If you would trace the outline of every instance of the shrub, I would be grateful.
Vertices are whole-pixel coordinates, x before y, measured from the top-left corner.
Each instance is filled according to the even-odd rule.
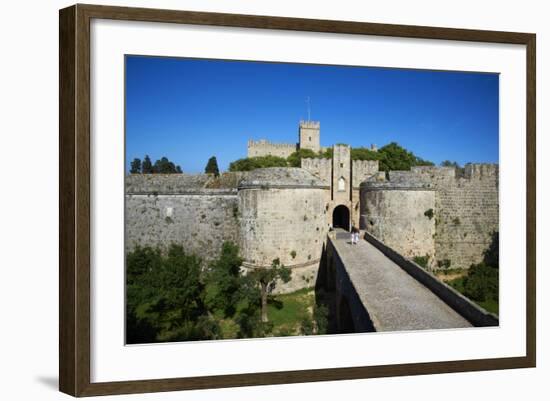
[[[499,269],[499,231],[493,231],[491,238],[491,242],[488,249],[484,253],[484,263],[490,266]]]
[[[314,334],[314,327],[315,329],[314,323],[312,319],[308,317],[304,317],[301,322],[300,327],[300,334],[305,335],[310,335]]]
[[[427,210],[424,213],[425,216],[427,217],[431,220],[433,218],[434,214],[433,209],[431,208]]]
[[[195,256],[186,254],[181,246],[171,245],[164,257],[159,249],[145,248],[137,248],[127,255],[126,289],[127,299],[127,343],[181,340],[214,339],[218,338],[218,331],[215,323],[209,319],[201,302],[203,286],[200,280],[200,270],[201,260]]]
[[[437,266],[440,268],[449,269],[451,265],[451,261],[448,259],[444,259],[442,260],[438,260],[437,262]]]
[[[359,147],[355,148],[351,148],[351,159],[354,160],[379,160],[381,155],[381,154],[374,150],[363,147]]]
[[[239,159],[230,163],[229,167],[229,171],[249,171],[260,168],[275,167],[287,167],[288,165],[287,160],[281,157],[268,155],[269,156],[264,156],[245,158]]]
[[[410,170],[412,166],[418,166],[433,165],[431,161],[424,160],[396,143],[394,142],[384,146],[377,151],[380,169],[387,172],[391,170]]]
[[[328,330],[328,308],[324,305],[315,305],[313,313],[313,317],[316,324],[316,334],[326,334]]]
[[[292,167],[301,167],[301,159],[304,158],[317,158],[321,156],[313,151],[314,150],[308,149],[300,149],[297,151],[292,153],[287,159],[288,165]]]
[[[467,276],[464,279],[463,285],[464,287],[464,295],[476,301],[480,301],[482,302],[491,299],[498,300],[499,293],[498,290],[498,269],[488,266],[483,262],[479,264],[471,266]]]
[[[415,256],[413,259],[414,262],[424,268],[426,268],[428,265],[429,259],[429,255],[424,255],[426,256]]]

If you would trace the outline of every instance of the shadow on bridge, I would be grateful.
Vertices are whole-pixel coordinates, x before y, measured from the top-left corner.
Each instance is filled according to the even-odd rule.
[[[375,331],[374,327],[366,310],[363,306],[355,291],[349,288],[352,283],[342,275],[345,275],[345,269],[342,271],[337,271],[338,267],[334,260],[334,250],[329,240],[323,248],[315,287],[316,305],[325,307],[328,312],[327,321],[328,319],[327,334],[340,334],[364,332],[370,332]]]

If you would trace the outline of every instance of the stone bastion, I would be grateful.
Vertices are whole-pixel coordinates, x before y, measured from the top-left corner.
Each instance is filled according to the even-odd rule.
[[[429,184],[411,180],[406,182],[392,181],[379,181],[375,178],[367,180],[361,184],[360,219],[360,228],[364,229],[376,237],[386,245],[408,258],[428,255],[429,259],[433,262],[435,251],[435,220],[433,216],[435,208],[435,189]]]
[[[217,178],[207,174],[190,175],[182,174],[133,174],[126,177],[125,209],[126,229],[126,250],[130,251],[137,246],[149,246],[165,248],[173,243],[183,246],[186,251],[199,255],[206,263],[219,256],[223,241],[231,241],[239,245],[245,270],[270,266],[277,257],[282,264],[292,269],[292,282],[280,286],[280,291],[286,292],[314,285],[328,227],[326,195],[330,187],[306,170],[299,168],[264,168],[245,173],[227,173]]]
[[[252,171],[238,185],[240,246],[245,268],[250,269],[270,266],[277,257],[283,265],[292,269],[292,281],[281,287],[284,292],[290,291],[314,285],[328,228],[327,217],[326,192],[330,189],[321,180],[302,168],[266,168]]]
[[[428,256],[430,266],[435,267],[467,268],[483,261],[485,252],[498,237],[499,225],[499,168],[497,164],[468,164],[463,168],[426,166],[414,167],[409,171],[390,171],[388,174],[381,172],[362,183],[360,187],[360,197],[361,211],[360,226],[386,244],[407,257]]]

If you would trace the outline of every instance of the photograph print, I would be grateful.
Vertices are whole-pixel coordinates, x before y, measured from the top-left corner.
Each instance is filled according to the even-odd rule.
[[[125,228],[126,344],[448,329],[460,330],[499,325],[499,75],[494,73],[402,69],[361,66],[326,65],[125,55]]]

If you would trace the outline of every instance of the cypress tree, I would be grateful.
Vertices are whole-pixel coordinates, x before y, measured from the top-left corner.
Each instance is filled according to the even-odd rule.
[[[134,158],[132,162],[131,163],[130,173],[135,174],[137,174],[141,173],[141,160],[138,158]]]
[[[214,174],[215,178],[219,176],[219,170],[216,157],[212,156],[208,161],[208,162],[205,168],[205,173],[210,174]]]
[[[144,159],[141,167],[142,169],[142,173],[145,174],[149,174],[153,173],[153,167],[150,159],[148,155],[146,155]]]

